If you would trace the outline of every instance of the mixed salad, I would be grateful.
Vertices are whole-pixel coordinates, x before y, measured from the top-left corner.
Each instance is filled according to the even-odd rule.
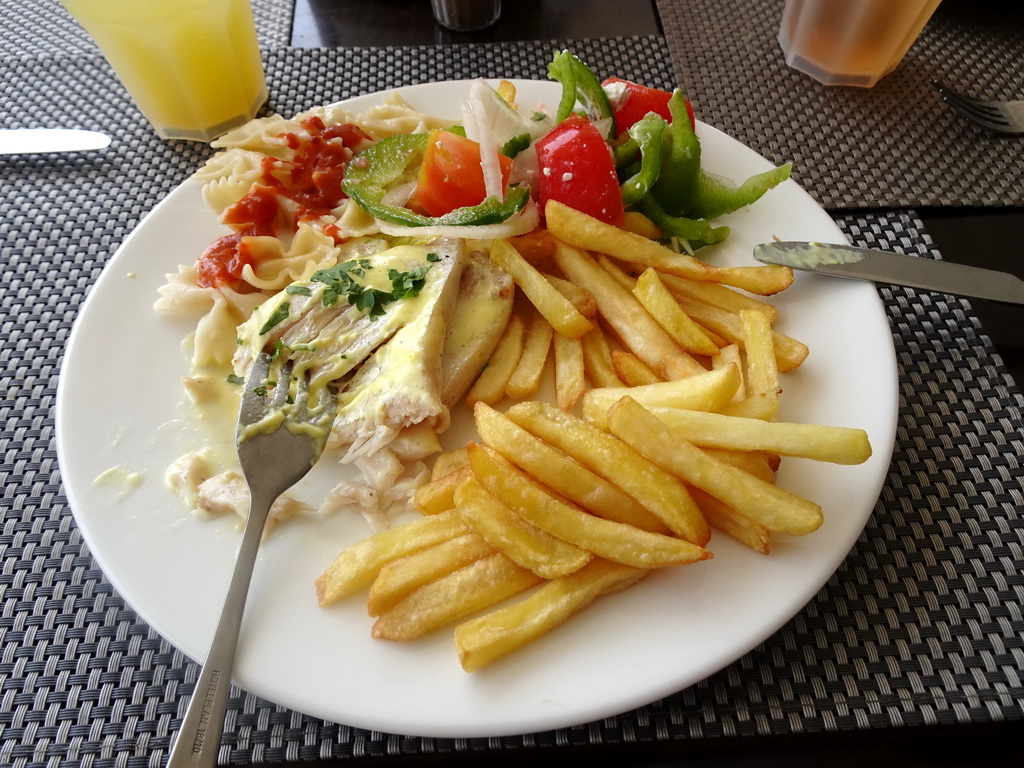
[[[379,221],[416,232],[417,228],[506,224],[503,234],[521,233],[538,225],[538,215],[531,202],[543,209],[548,200],[557,200],[608,223],[622,225],[626,209],[638,210],[652,220],[667,237],[675,238],[691,251],[726,238],[729,229],[710,223],[716,218],[751,203],[790,175],[790,164],[757,175],[736,187],[703,171],[692,105],[678,88],[671,93],[614,77],[601,82],[589,67],[569,51],[561,51],[551,63],[547,74],[562,85],[562,95],[554,115],[538,112],[525,116],[515,107],[514,96],[475,80],[463,105],[463,126],[385,139],[352,159],[343,180],[343,190]]]
[[[714,224],[716,218],[750,204],[790,176],[790,163],[753,176],[737,186],[703,170],[693,108],[681,90],[665,91],[613,77],[601,81],[575,54],[562,50],[550,63],[547,76],[562,86],[561,98],[553,111],[520,112],[513,85],[505,80],[494,88],[481,78],[473,82],[462,106],[461,124],[425,132],[400,134],[373,141],[354,125],[304,125],[311,138],[297,161],[270,160],[263,182],[222,217],[237,232],[208,250],[199,263],[200,284],[215,287],[236,282],[246,261],[242,237],[270,233],[280,209],[272,200],[286,179],[300,214],[313,218],[334,208],[345,196],[374,218],[385,235],[421,237],[448,236],[489,239],[521,235],[543,226],[543,209],[553,199],[613,225],[623,226],[628,211],[643,214],[659,228],[663,240],[690,254],[728,237],[728,227]]]

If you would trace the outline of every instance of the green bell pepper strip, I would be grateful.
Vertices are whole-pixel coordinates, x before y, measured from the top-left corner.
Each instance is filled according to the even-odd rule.
[[[664,134],[667,122],[659,116],[649,114],[629,128],[628,133],[631,139],[637,143],[640,154],[640,166],[620,187],[624,205],[629,206],[635,204],[648,193],[657,181],[661,173],[663,160]]]
[[[426,146],[428,134],[404,134],[383,139],[357,155],[348,163],[342,185],[344,192],[361,207],[377,219],[399,225],[414,227],[437,226],[478,226],[501,223],[523,208],[529,200],[530,192],[528,187],[511,187],[503,201],[491,196],[476,206],[458,208],[440,217],[424,216],[401,206],[389,205],[382,202],[387,186],[401,178],[421,156]]]
[[[661,229],[664,234],[669,237],[677,237],[686,241],[693,250],[725,240],[730,231],[727,226],[713,227],[708,220],[673,216],[665,212],[652,195],[646,195],[637,203],[635,207]]]
[[[599,80],[592,70],[577,57],[567,50],[563,50],[555,55],[548,68],[548,77],[559,82],[562,86],[562,94],[555,117],[556,124],[561,122],[574,111],[577,101],[581,103],[588,118],[592,121],[607,119],[609,123],[609,129],[605,137],[609,142],[617,136],[614,114],[609,100]]]
[[[615,166],[620,175],[634,163],[640,155],[640,147],[636,140],[627,133],[616,144],[612,146]]]
[[[687,210],[690,215],[701,218],[715,218],[751,204],[773,188],[790,177],[792,164],[788,163],[752,176],[737,188],[715,177],[703,172],[699,176],[695,203]]]
[[[652,191],[660,208],[669,214],[675,216],[690,215],[690,209],[695,200],[700,176],[701,154],[700,142],[691,125],[686,105],[686,98],[680,90],[675,89],[667,104],[672,119],[667,134],[666,148],[660,176]]]

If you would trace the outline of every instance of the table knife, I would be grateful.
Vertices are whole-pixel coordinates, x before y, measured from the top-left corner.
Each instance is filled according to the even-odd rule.
[[[768,264],[784,265],[796,269],[893,285],[897,285],[1012,304],[1024,304],[1024,281],[1012,274],[983,268],[884,251],[843,245],[812,242],[779,241],[765,243],[755,246],[753,253],[755,259]]]
[[[102,149],[110,144],[110,137],[99,132],[77,129],[39,129],[0,129],[0,155],[35,153],[68,152]]]

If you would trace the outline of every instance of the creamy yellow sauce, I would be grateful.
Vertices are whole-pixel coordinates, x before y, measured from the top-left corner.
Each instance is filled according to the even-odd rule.
[[[94,486],[116,486],[120,487],[119,498],[123,498],[140,486],[145,478],[141,473],[129,469],[121,464],[106,470],[93,480]]]

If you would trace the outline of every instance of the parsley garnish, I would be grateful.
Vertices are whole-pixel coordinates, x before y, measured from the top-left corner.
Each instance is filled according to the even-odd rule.
[[[416,296],[422,289],[425,284],[425,276],[431,265],[426,265],[407,272],[401,272],[391,268],[388,275],[394,290],[394,296],[396,300]]]
[[[288,318],[289,314],[290,306],[289,302],[282,302],[274,311],[266,321],[259,331],[260,335],[266,334],[272,328],[284,320]]]
[[[227,382],[232,384],[239,385],[244,383],[244,378],[241,377],[235,374],[229,374],[226,378]]]
[[[322,294],[323,307],[333,307],[342,296],[356,308],[367,312],[372,318],[383,314],[387,305],[395,301],[416,296],[422,289],[425,284],[425,277],[430,268],[430,264],[405,272],[390,268],[388,275],[393,291],[387,292],[365,286],[354,278],[365,276],[366,271],[373,268],[369,259],[358,259],[344,262],[328,269],[320,270],[313,274],[310,281],[322,283],[325,287]],[[438,254],[429,253],[426,260],[433,262],[440,261]]]
[[[285,292],[289,294],[295,295],[299,295],[310,296],[311,292],[309,288],[305,286],[297,285],[290,285],[285,288]]]

